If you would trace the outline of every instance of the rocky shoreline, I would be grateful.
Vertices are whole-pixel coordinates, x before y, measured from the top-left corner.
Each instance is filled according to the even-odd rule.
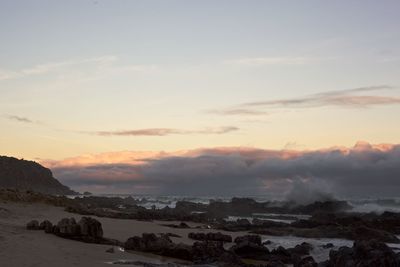
[[[291,202],[278,208],[270,208],[270,203],[259,203],[249,199],[234,199],[230,202],[213,202],[208,205],[188,202],[178,202],[175,208],[146,209],[138,205],[135,198],[112,198],[89,196],[73,199],[61,196],[53,196],[30,192],[2,189],[0,193],[0,199],[4,201],[23,202],[39,202],[64,207],[67,212],[84,215],[79,221],[72,218],[65,218],[54,224],[47,220],[41,221],[32,221],[27,224],[27,230],[41,230],[60,237],[84,242],[123,247],[127,251],[137,251],[184,260],[191,264],[207,264],[211,266],[322,266],[330,267],[343,266],[400,266],[400,254],[388,247],[386,243],[399,243],[400,225],[400,214],[389,212],[379,214],[350,212],[348,204],[341,201],[318,202],[305,206],[294,206]],[[120,219],[132,219],[146,221],[154,220],[167,221],[163,225],[172,229],[183,229],[190,230],[186,237],[194,241],[191,245],[171,240],[179,240],[180,236],[173,233],[165,233],[161,234],[144,232],[140,235],[127,237],[123,240],[104,238],[100,221],[88,216],[93,216]],[[277,247],[272,249],[267,247],[268,241],[262,242],[262,235],[277,236],[295,236],[307,238],[339,238],[353,240],[353,247],[330,248],[331,243],[324,245],[324,249],[331,249],[328,260],[317,263],[310,253],[315,249],[311,244],[303,242],[291,248]],[[230,222],[224,218],[232,213],[237,216],[247,216],[254,213],[282,213],[282,217],[293,213],[309,215],[309,219],[297,219],[290,223],[272,221],[267,219],[238,219]],[[229,233],[239,232],[249,233],[233,238]],[[198,226],[191,227],[186,222],[202,223]],[[116,262],[115,264],[136,265],[131,262]],[[206,233],[201,229],[208,229],[214,231]],[[181,221],[181,223],[168,223],[168,221]],[[177,264],[167,266],[181,266]]]
[[[188,238],[199,240],[190,245],[182,243],[175,243],[165,234],[157,235],[153,233],[144,233],[140,236],[129,237],[125,242],[104,238],[102,226],[98,220],[90,217],[82,217],[79,222],[72,218],[64,218],[54,225],[50,221],[46,220],[40,223],[35,220],[28,222],[26,226],[27,230],[43,230],[47,233],[56,235],[60,237],[83,242],[119,246],[127,250],[146,252],[187,261],[189,265],[197,266],[207,264],[212,264],[209,266],[236,267],[278,267],[290,265],[297,267],[314,267],[369,266],[400,266],[400,253],[396,253],[384,243],[373,239],[360,239],[354,242],[353,247],[341,247],[337,250],[330,250],[329,259],[318,264],[310,254],[314,248],[311,244],[304,242],[292,248],[284,248],[280,246],[270,251],[259,235],[246,235],[237,237],[233,240],[231,236],[220,233],[189,233]],[[134,262],[119,262],[115,264],[135,265]],[[163,266],[161,265],[143,263],[143,266]],[[233,241],[232,245],[227,249],[224,245]],[[326,244],[324,248],[330,248],[332,244]],[[166,266],[181,266],[172,263]],[[106,251],[113,253],[113,248]]]

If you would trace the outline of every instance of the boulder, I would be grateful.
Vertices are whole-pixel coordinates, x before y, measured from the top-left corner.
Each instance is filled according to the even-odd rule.
[[[104,252],[111,253],[115,253],[114,247],[112,247],[108,249]]]
[[[377,240],[381,242],[392,243],[399,243],[400,240],[395,236],[395,235],[383,230],[375,229],[364,226],[361,226],[356,228],[351,232],[351,236],[353,240],[373,240],[371,239]]]
[[[226,235],[219,232],[215,233],[211,232],[207,233],[194,233],[192,232],[188,234],[188,237],[195,240],[206,241],[213,241],[228,242],[232,242],[232,238],[230,235]]]
[[[342,247],[337,250],[331,250],[329,256],[329,260],[327,265],[333,267],[348,267],[352,266],[363,267],[374,266],[395,267],[400,266],[400,255],[397,254],[384,243],[374,240],[362,240],[360,241],[355,241],[352,248],[346,247]]]
[[[64,237],[76,237],[80,236],[81,232],[80,226],[77,224],[74,218],[63,218],[62,220],[57,223],[58,229],[59,229],[57,234]]]
[[[219,258],[225,251],[224,247],[222,242],[214,241],[205,241],[201,242],[195,242],[192,247],[193,262],[198,263],[203,263],[201,264],[216,262]]]
[[[257,235],[246,235],[244,236],[240,236],[235,238],[234,242],[237,244],[244,242],[249,242],[254,243],[259,245],[263,245],[262,244],[261,236]]]
[[[50,221],[46,220],[42,222],[41,221],[39,228],[40,226],[40,229],[45,231],[45,233],[52,233],[53,228],[53,224]]]
[[[259,244],[247,241],[241,241],[243,242],[238,243],[230,248],[230,252],[231,251],[242,258],[254,259],[257,260],[268,260],[270,252],[269,252],[268,248],[265,247]]]
[[[176,244],[174,244],[172,243],[163,248],[163,249],[160,254],[164,256],[180,259],[187,260],[191,261],[193,257],[192,254],[192,246],[187,245],[182,243]]]
[[[289,253],[294,254],[301,255],[309,255],[311,250],[313,249],[313,246],[310,244],[306,242],[304,242],[299,245],[297,245],[293,248],[290,248],[288,249]]]
[[[103,231],[101,223],[97,220],[93,218],[89,217],[82,217],[78,224],[79,224],[81,233],[82,236],[96,240],[97,239],[101,239],[103,236]]]
[[[36,220],[31,220],[33,221],[28,222],[26,226],[26,229],[31,230],[40,230],[39,222]]]
[[[137,236],[129,238],[125,243],[124,247],[128,250],[134,250],[146,252],[150,252],[159,253],[163,251],[163,250],[172,246],[173,244],[169,237],[165,235],[158,237],[153,233],[143,233],[141,238]]]
[[[318,265],[315,261],[312,256],[306,256],[299,258],[296,262],[295,260],[293,267],[318,267]]]

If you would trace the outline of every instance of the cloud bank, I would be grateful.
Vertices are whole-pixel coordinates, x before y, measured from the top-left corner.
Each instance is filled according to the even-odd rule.
[[[390,196],[397,195],[400,188],[400,145],[372,145],[361,142],[351,148],[333,148],[313,151],[267,150],[251,148],[226,148],[202,149],[172,153],[162,153],[148,154],[144,153],[137,157],[133,156],[136,152],[122,152],[131,154],[131,160],[112,160],[104,161],[106,154],[99,155],[99,161],[94,154],[89,162],[79,164],[80,158],[61,161],[41,162],[47,166],[51,167],[56,177],[66,184],[78,190],[90,190],[96,192],[110,192],[166,194],[201,195],[243,195],[272,194],[281,195],[286,193],[300,181],[305,187],[310,186],[309,192],[316,192],[318,187],[324,186],[324,191],[329,191],[334,196]],[[118,153],[114,151],[114,156],[118,157]]]

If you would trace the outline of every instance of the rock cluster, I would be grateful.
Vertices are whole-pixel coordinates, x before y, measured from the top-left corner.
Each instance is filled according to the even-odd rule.
[[[396,253],[384,243],[372,240],[355,241],[352,248],[346,247],[342,247],[337,250],[331,250],[329,256],[329,260],[325,262],[320,264],[321,266],[330,267],[352,266],[365,267],[376,266],[391,267],[395,267],[400,266],[400,253]]]
[[[82,217],[78,223],[74,218],[64,218],[54,225],[50,221],[46,220],[40,223],[36,220],[33,220],[27,223],[26,228],[29,230],[43,230],[47,233],[55,234],[56,235],[65,238],[77,240],[90,243],[110,243],[109,240],[103,238],[103,231],[101,223],[95,219],[90,217]]]
[[[203,241],[211,241],[228,242],[232,242],[232,238],[230,235],[226,235],[219,232],[215,233],[212,232],[206,233],[201,232],[197,233],[192,232],[188,234],[188,237],[191,239]]]

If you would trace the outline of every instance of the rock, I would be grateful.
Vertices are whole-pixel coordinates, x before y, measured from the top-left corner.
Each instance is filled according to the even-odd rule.
[[[228,242],[232,242],[232,237],[229,235],[223,234],[219,232],[216,233],[210,232],[206,234],[206,239],[210,241],[215,241]]]
[[[82,217],[78,224],[79,224],[80,228],[81,234],[83,237],[95,240],[100,239],[103,237],[103,231],[101,223],[97,220],[93,218],[89,217]]]
[[[212,241],[205,241],[201,242],[195,242],[192,247],[193,262],[197,263],[201,263],[203,264],[208,263],[212,263],[218,260],[218,259],[225,251],[224,247],[222,242]]]
[[[186,229],[190,228],[190,226],[184,222],[182,222],[178,224],[163,224],[163,226],[165,226],[173,228]]]
[[[243,241],[239,243],[238,243],[230,248],[230,252],[231,251],[242,258],[245,258],[259,260],[268,260],[270,252],[269,252],[268,248],[265,247],[260,244],[255,243],[247,241]]]
[[[314,257],[308,256],[303,256],[305,257],[301,257],[298,261],[294,262],[294,263],[293,267],[317,267],[318,265],[313,258]]]
[[[112,247],[108,249],[104,252],[111,253],[115,253],[114,247]]]
[[[327,244],[321,246],[325,249],[333,248],[335,246],[331,243],[327,243]]]
[[[297,245],[293,248],[288,249],[289,253],[294,254],[301,255],[301,256],[305,255],[309,255],[311,250],[313,249],[313,246],[310,244],[306,242],[301,243],[303,244]]]
[[[182,222],[179,224],[179,228],[184,228],[182,229],[190,228],[190,226],[184,222]]]
[[[272,244],[272,241],[268,240],[266,240],[266,241],[261,244],[265,246]]]
[[[129,238],[125,243],[125,249],[132,250],[134,250],[146,252],[152,252],[159,253],[163,251],[164,249],[169,247],[173,244],[169,237],[164,235],[165,236],[157,237],[155,234],[151,233],[143,233],[141,238],[137,236]]]
[[[352,248],[346,247],[342,247],[337,250],[331,250],[329,257],[328,266],[335,267],[342,267],[340,266],[348,267],[352,266],[363,267],[375,266],[394,267],[400,266],[400,256],[394,252],[385,243],[374,240],[363,240],[359,241],[355,241]]]
[[[312,263],[310,259],[308,258],[307,257],[312,249],[313,249],[311,244],[305,242],[301,243],[303,244],[297,245],[293,248],[290,248],[286,249],[281,246],[275,249],[270,252],[270,258],[271,260],[281,262],[285,264],[293,264],[296,266],[309,266],[305,264],[308,262]],[[295,264],[300,264],[300,263],[305,265],[297,265]],[[304,260],[302,259],[306,258],[309,260]],[[314,265],[309,265],[312,266]]]
[[[160,233],[160,236],[164,236],[164,235],[168,237],[182,238],[181,237],[181,236],[177,234],[173,233]]]
[[[26,226],[27,229],[30,230],[40,230],[39,222],[37,220],[33,220],[29,222],[28,222]]]
[[[163,249],[160,254],[164,256],[181,259],[191,261],[193,257],[192,254],[192,246],[187,245],[182,243],[176,244],[172,244],[174,243],[170,244],[169,244],[165,247]]]
[[[206,241],[215,241],[228,242],[232,242],[232,238],[230,235],[226,235],[219,232],[217,233],[210,232],[206,234],[207,233],[194,233],[192,232],[188,234],[188,237],[195,240]]]
[[[245,266],[239,257],[233,253],[229,251],[225,251],[217,258],[218,266],[225,267],[241,267]]]
[[[267,267],[286,267],[286,266],[283,262],[279,261],[269,261]]]
[[[124,244],[124,248],[127,250],[131,250],[144,251],[146,248],[145,244],[141,237],[135,236],[134,237],[130,237]]]
[[[251,226],[251,224],[249,220],[247,219],[237,219],[237,222],[236,220],[237,225],[243,227],[247,227]]]
[[[257,235],[244,235],[246,236],[242,236],[236,237],[234,241],[236,244],[244,242],[249,242],[254,243],[258,245],[262,245],[261,238],[261,236]]]
[[[188,234],[188,238],[192,239],[197,240],[203,241],[206,240],[206,234],[204,233],[197,233],[191,232]]]
[[[292,262],[292,256],[290,252],[288,250],[281,246],[280,246],[275,249],[273,249],[270,253],[270,260],[275,261],[273,262],[278,262],[286,264],[288,264]]]
[[[399,239],[393,234],[390,233],[383,230],[368,228],[370,227],[361,226],[356,228],[352,231],[351,236],[353,240],[372,240],[372,239],[388,243],[399,243]]]
[[[52,233],[53,228],[53,224],[50,221],[46,220],[42,222],[41,221],[39,228],[40,226],[40,229],[45,231],[45,233]]]
[[[58,229],[58,234],[64,237],[68,237],[73,238],[71,237],[76,237],[80,236],[81,232],[81,228],[80,227],[76,222],[74,218],[63,218],[62,220],[57,223]]]

